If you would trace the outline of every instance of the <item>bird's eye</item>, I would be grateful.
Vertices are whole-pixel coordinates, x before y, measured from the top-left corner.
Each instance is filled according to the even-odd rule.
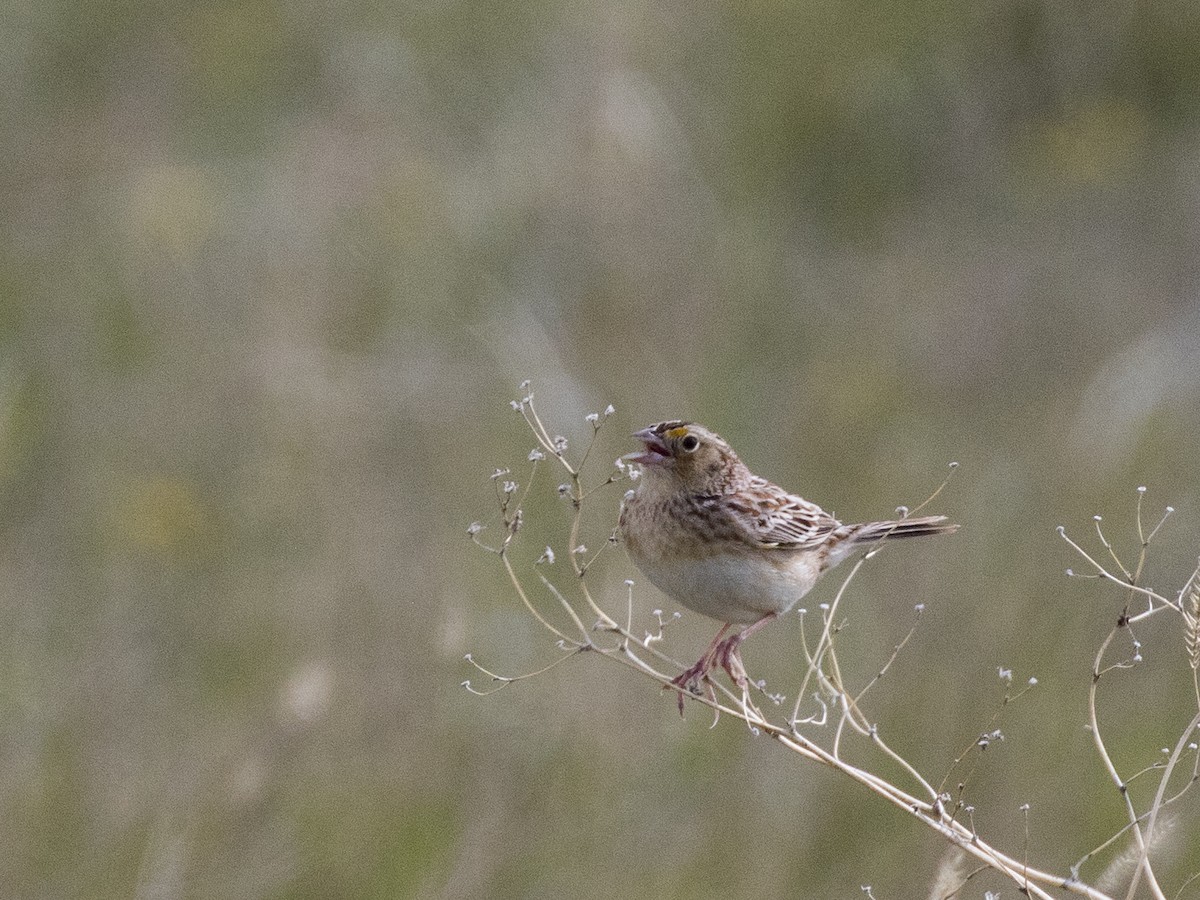
[[[681,445],[682,449],[687,452],[694,452],[699,447],[700,443],[699,439],[694,435],[688,435],[682,439]]]

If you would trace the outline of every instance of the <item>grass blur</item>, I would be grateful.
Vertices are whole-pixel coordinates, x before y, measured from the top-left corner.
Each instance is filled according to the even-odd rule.
[[[1020,847],[1029,802],[1031,862],[1060,871],[1122,825],[1123,812],[1082,731],[1090,657],[1121,609],[1117,591],[1062,576],[1074,559],[1053,526],[1084,536],[1098,512],[1132,556],[1135,489],[1145,484],[1147,510],[1179,509],[1152,548],[1148,581],[1170,596],[1192,571],[1200,538],[1196,443],[1200,430],[1200,119],[1200,8],[1177,0],[1146,6],[1002,0],[989,4],[553,3],[64,2],[8,6],[0,36],[0,710],[0,896],[26,898],[611,897],[790,896],[924,897],[943,845],[860,792],[725,723],[713,731],[637,680],[582,659],[483,700],[461,690],[467,652],[506,674],[538,668],[554,651],[464,528],[491,511],[490,471],[521,462],[532,444],[507,403],[531,377],[547,419],[574,440],[586,434],[584,414],[615,404],[601,460],[632,450],[626,432],[666,417],[696,418],[723,433],[753,469],[852,520],[882,517],[927,495],[953,459],[962,467],[936,508],[965,526],[957,537],[884,554],[857,581],[842,652],[865,681],[907,629],[915,601],[927,604],[921,628],[875,697],[881,729],[923,769],[938,773],[981,731],[1003,692],[998,666],[1041,684],[1005,714],[1005,741],[980,759],[970,782],[978,827],[1011,852]],[[1180,635],[1140,634],[1151,670],[1112,680],[1106,710],[1120,763],[1131,772],[1153,762],[1190,716]],[[797,627],[784,621],[754,639],[746,664],[786,691]],[[633,570],[619,552],[595,569],[592,585],[616,605]],[[549,502],[531,511],[530,559],[560,532],[565,512]],[[679,658],[696,656],[712,626],[687,615],[673,637]],[[1180,839],[1168,870],[1177,884],[1200,867],[1198,844]],[[1175,811],[1182,836],[1199,823],[1191,796]],[[636,597],[642,619],[664,601],[645,586]]]

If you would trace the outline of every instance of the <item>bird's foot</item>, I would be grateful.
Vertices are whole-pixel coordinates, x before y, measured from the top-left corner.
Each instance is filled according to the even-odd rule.
[[[714,655],[715,663],[720,665],[728,674],[740,693],[742,717],[753,733],[759,733],[755,723],[765,721],[764,715],[751,698],[751,687],[766,694],[763,682],[752,682],[749,678],[740,654],[739,646],[741,642],[739,635],[735,635],[719,645]]]
[[[684,691],[697,696],[703,696],[703,690],[701,686],[703,683],[709,694],[713,694],[712,686],[707,684],[709,673],[713,666],[713,658],[711,654],[707,654],[668,683],[677,690],[677,701],[679,712],[682,718],[684,711]]]
[[[743,633],[738,633],[724,640],[717,645],[713,654],[713,663],[720,666],[725,670],[735,685],[744,693],[748,691],[749,681],[745,667],[740,654],[740,645],[743,639]]]

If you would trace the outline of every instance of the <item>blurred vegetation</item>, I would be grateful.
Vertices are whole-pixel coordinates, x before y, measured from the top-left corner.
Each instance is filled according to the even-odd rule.
[[[535,669],[553,650],[463,530],[490,509],[488,472],[524,459],[529,443],[506,403],[532,377],[547,416],[574,439],[587,412],[616,404],[603,452],[628,452],[624,433],[667,416],[694,417],[722,431],[755,469],[853,520],[921,499],[953,459],[962,469],[938,507],[965,525],[960,537],[920,551],[888,553],[858,581],[844,653],[865,677],[889,654],[919,599],[929,609],[878,712],[882,729],[923,768],[938,772],[980,731],[999,696],[998,665],[1042,685],[1006,714],[1008,739],[973,774],[977,822],[997,844],[1020,847],[1027,801],[1035,864],[1061,870],[1117,828],[1123,816],[1081,729],[1088,665],[1122,602],[1112,590],[1061,577],[1073,560],[1052,527],[1085,528],[1097,512],[1131,545],[1135,487],[1148,485],[1147,509],[1180,509],[1153,549],[1148,578],[1167,594],[1191,572],[1200,533],[1194,444],[1200,431],[1200,181],[1200,7],[1193,3],[764,3],[79,3],[10,4],[0,17],[0,627],[1,895],[8,897],[603,897],[792,896],[923,897],[943,846],[849,787],[726,725],[713,731],[640,683],[583,660],[484,701],[460,690],[466,651],[507,672]],[[1130,679],[1106,707],[1123,766],[1148,765],[1187,719],[1177,634],[1140,635],[1158,678]],[[795,626],[765,632],[746,660],[777,684],[793,673]],[[615,604],[631,567],[616,553],[594,575]],[[710,624],[686,617],[675,638],[682,658],[706,641]],[[1198,845],[1181,839],[1169,872],[1178,880],[1200,867]],[[1180,835],[1197,826],[1194,802],[1178,813]],[[639,591],[642,616],[662,599]]]

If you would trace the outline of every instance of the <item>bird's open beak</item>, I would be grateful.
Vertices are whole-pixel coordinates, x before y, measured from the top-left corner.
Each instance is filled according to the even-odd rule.
[[[666,464],[671,457],[667,444],[649,427],[633,433],[633,436],[642,441],[645,446],[643,451],[627,454],[624,459],[646,466],[658,466]]]

